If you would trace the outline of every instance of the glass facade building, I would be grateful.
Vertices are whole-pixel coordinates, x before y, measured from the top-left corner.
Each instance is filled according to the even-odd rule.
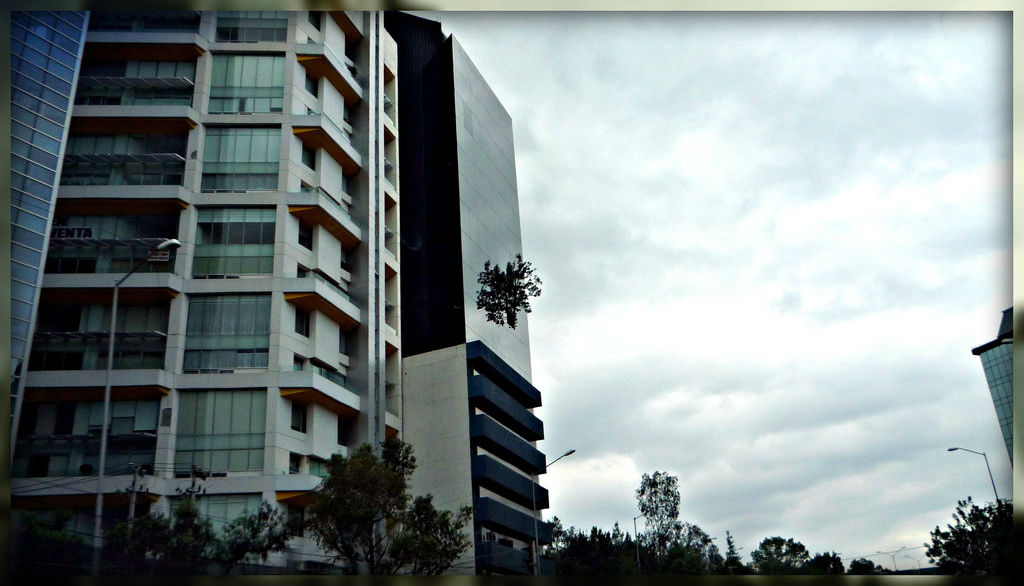
[[[12,454],[16,432],[20,393],[31,341],[46,255],[46,243],[52,221],[58,180],[60,173],[88,19],[87,12],[16,12],[10,12],[11,34],[11,316],[11,372]]]
[[[1012,307],[1004,310],[996,339],[973,349],[972,353],[980,357],[998,421],[1005,442],[1008,455],[1012,466],[1013,460],[1013,317]]]

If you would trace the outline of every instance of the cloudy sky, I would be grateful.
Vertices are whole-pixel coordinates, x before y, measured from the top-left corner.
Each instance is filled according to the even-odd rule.
[[[982,457],[945,449],[954,445],[987,452],[1000,496],[1012,494],[1011,470],[982,370],[971,348],[993,339],[1010,296],[1010,16],[965,13],[587,14],[447,13],[431,15],[465,47],[514,120],[524,255],[537,266],[545,286],[530,318],[534,382],[544,393],[545,451],[551,459],[573,447],[578,453],[555,464],[542,482],[551,489],[551,514],[576,527],[631,527],[640,474],[662,469],[679,477],[682,519],[700,525],[723,548],[729,530],[746,560],[765,536],[794,537],[813,551],[837,550],[846,562],[862,556],[891,567],[892,558],[875,552],[909,548],[895,560],[901,569],[914,566],[933,527],[947,524],[958,498],[993,499]]]

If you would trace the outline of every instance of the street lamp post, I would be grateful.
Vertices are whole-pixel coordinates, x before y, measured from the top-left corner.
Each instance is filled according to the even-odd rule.
[[[903,556],[908,559],[910,559],[916,561],[919,569],[919,575],[920,573],[921,575],[922,571],[920,560],[919,558],[915,558],[911,556],[907,555]]]
[[[533,514],[534,534],[534,538],[532,546],[533,558],[533,575],[539,575],[539,566],[538,543],[539,538],[537,513],[535,493],[536,482],[531,482],[531,498]],[[575,453],[576,449],[570,449],[547,465],[546,468],[548,468],[559,460]],[[539,469],[535,475],[540,473]]]
[[[103,541],[102,526],[103,502],[103,486],[107,451],[110,408],[111,380],[113,367],[116,331],[116,324],[119,288],[131,275],[139,269],[149,260],[148,256],[141,259],[120,279],[114,284],[109,332],[108,349],[104,395],[104,406],[101,426],[100,449],[97,475],[94,532],[93,575],[100,575],[101,550]],[[175,249],[181,246],[181,242],[176,239],[165,239],[152,250],[159,251]]]
[[[636,523],[637,519],[644,516],[643,514],[635,516],[633,519],[634,527],[634,538],[636,553],[636,563],[638,575],[641,574],[640,564],[639,545],[639,536]]]
[[[965,448],[959,447],[951,447],[946,450],[950,452],[960,450],[969,452],[980,455],[984,457],[989,476],[990,476],[990,481],[997,501],[999,500],[998,493],[994,481],[990,466],[985,452],[979,452]]]
[[[892,559],[893,563],[893,571],[896,572],[898,568],[897,569],[895,554],[901,552],[907,548],[904,546],[899,549],[888,552],[878,551],[876,552],[877,554],[890,555]]]

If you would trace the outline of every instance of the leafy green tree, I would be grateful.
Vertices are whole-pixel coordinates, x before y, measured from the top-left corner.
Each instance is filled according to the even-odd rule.
[[[804,567],[807,573],[829,575],[840,575],[845,573],[845,568],[840,556],[834,551],[829,553],[818,553],[805,563]]]
[[[942,574],[1010,574],[1013,561],[1013,519],[1012,504],[1004,498],[980,507],[968,497],[966,501],[960,500],[954,513],[955,524],[947,526],[947,530],[943,531],[938,526],[931,532],[932,544],[926,544],[926,554]]]
[[[758,574],[769,575],[793,574],[798,572],[809,558],[806,548],[802,543],[776,536],[764,539],[756,550],[751,553],[752,563]]]
[[[211,522],[201,517],[193,497],[185,499],[175,507],[173,520],[161,514],[150,515],[120,522],[108,532],[105,541],[107,557],[128,565],[128,571],[161,571],[170,565],[184,567],[213,559],[216,554],[217,544]]]
[[[731,533],[727,530],[727,549],[725,558],[723,562],[723,573],[733,575],[746,575],[750,573],[750,569],[743,563],[740,557]]]
[[[317,489],[315,500],[309,511],[308,526],[321,547],[332,554],[332,560],[344,562],[348,573],[395,574],[403,571],[424,572],[440,572],[449,567],[462,551],[459,545],[468,544],[459,537],[468,521],[470,514],[467,506],[454,514],[434,510],[432,500],[427,498],[417,499],[410,509],[409,481],[416,465],[411,446],[391,437],[384,443],[379,457],[368,444],[361,445],[349,458],[335,454],[327,465],[329,474]]]
[[[680,499],[678,487],[678,477],[670,475],[666,472],[656,471],[652,474],[644,473],[639,487],[635,492],[640,511],[644,516],[650,528],[650,538],[656,555],[663,555],[667,552],[669,544],[681,529],[678,519],[679,515]]]
[[[876,574],[880,568],[872,561],[862,558],[857,558],[850,562],[848,574],[853,575],[865,575]]]
[[[44,512],[24,511],[12,533],[11,552],[14,558],[11,570],[15,573],[28,570],[27,564],[56,564],[50,567],[62,568],[70,573],[74,567],[88,567],[90,551],[83,536],[72,531],[69,526],[74,515],[71,510],[58,509]]]
[[[432,495],[428,495],[414,498],[412,505],[402,517],[402,528],[393,540],[390,552],[398,567],[406,568],[409,573],[416,575],[440,575],[449,569],[462,552],[471,546],[472,542],[463,529],[467,526],[472,517],[472,508],[468,506],[461,507],[454,515],[451,511],[439,511],[433,506]]]
[[[290,518],[285,511],[278,509],[264,500],[254,512],[242,515],[225,525],[223,536],[217,542],[215,558],[225,566],[227,572],[250,555],[258,556],[265,563],[272,552],[285,551],[289,539],[301,533],[301,527],[295,519]]]
[[[504,271],[496,265],[492,267],[490,261],[485,262],[484,270],[478,274],[478,282],[481,286],[476,299],[477,309],[485,309],[486,319],[498,325],[507,325],[513,329],[517,328],[517,314],[521,310],[529,314],[532,310],[528,298],[540,296],[542,282],[536,275],[531,263],[524,261],[521,255],[517,254],[514,262],[507,262]]]
[[[564,530],[558,521],[553,531],[553,543],[549,552],[555,563],[556,575],[585,575],[590,576],[636,574],[635,554],[636,545],[629,535],[622,533],[617,526],[610,532],[602,530],[595,526],[587,534],[573,527]]]

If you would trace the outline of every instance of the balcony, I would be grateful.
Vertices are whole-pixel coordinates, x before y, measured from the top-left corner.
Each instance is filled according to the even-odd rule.
[[[338,324],[344,332],[357,326],[361,319],[359,310],[338,287],[328,282],[321,276],[314,272],[306,275],[314,275],[312,278],[308,276],[285,280],[284,289],[284,296],[285,300],[306,311],[316,311],[324,314]]]
[[[33,402],[102,401],[106,380],[105,361],[103,369],[93,370],[39,370],[27,372],[25,382],[25,400]],[[160,369],[133,369],[131,370],[114,370],[111,379],[111,400],[116,401],[143,400],[159,399],[169,394],[170,389],[174,387],[174,375],[170,372]]]
[[[322,190],[312,191],[288,195],[289,212],[305,223],[323,226],[330,233],[341,242],[342,248],[346,250],[354,248],[361,241],[361,231],[349,214],[335,199]]]
[[[69,132],[75,134],[186,134],[198,125],[199,114],[195,109],[186,105],[75,105]],[[164,162],[146,160],[140,162]]]
[[[18,439],[16,456],[12,466],[12,477],[42,477],[85,476],[94,474],[97,467],[100,444],[100,434],[99,430],[88,435],[56,435],[23,437]],[[126,474],[131,469],[126,463],[153,466],[156,448],[156,434],[151,432],[135,432],[131,433],[109,433],[108,438],[108,460],[105,466],[107,475]]]
[[[469,376],[468,393],[471,406],[476,407],[529,441],[543,440],[544,434],[542,421],[531,413],[517,401],[511,397],[502,389],[482,375]]]
[[[517,372],[480,341],[476,340],[468,343],[466,347],[468,364],[491,380],[524,406],[528,408],[533,408],[541,406],[541,393],[528,380]]]
[[[351,60],[344,56],[338,56],[328,45],[307,43],[296,45],[296,59],[306,70],[310,77],[315,79],[326,78],[338,91],[342,96],[346,105],[352,107],[362,99],[362,94],[359,84],[355,78],[356,70]]]
[[[477,541],[475,545],[475,554],[477,571],[488,570],[500,574],[528,575],[533,573],[529,563],[532,554],[527,550],[517,549],[492,541]],[[540,558],[540,575],[554,575],[554,562],[547,558]]]
[[[359,40],[362,36],[361,12],[345,11],[331,11],[328,13],[345,34],[346,42],[351,43]]]
[[[476,524],[527,542],[532,542],[534,538],[534,526],[535,518],[488,497],[475,498],[473,504],[474,519]],[[536,524],[537,538],[539,544],[543,545],[551,542],[552,530],[552,524],[537,520]]]
[[[91,215],[102,209],[104,214],[118,215],[153,214],[162,215],[176,213],[188,208],[192,198],[191,191],[179,185],[60,185],[58,189],[57,212],[64,215]]]
[[[545,455],[524,440],[499,424],[487,415],[478,414],[470,416],[470,438],[472,443],[483,448],[497,457],[527,473],[534,474],[543,473],[546,466]]]
[[[305,404],[317,404],[337,414],[342,418],[351,417],[357,415],[361,406],[359,396],[343,386],[344,378],[340,380],[333,376],[329,377],[307,366],[304,370],[281,372],[279,378],[280,393],[282,397]]]
[[[401,344],[398,334],[394,327],[386,323],[384,325],[385,336],[386,354],[390,355],[400,350]]]
[[[108,304],[112,301],[114,283],[125,273],[89,273],[45,274],[43,280],[43,289],[40,294],[40,305],[66,303],[89,303]],[[139,272],[132,275],[119,290],[119,302],[127,304],[158,304],[176,298],[183,288],[183,279],[178,275],[168,272]]]
[[[547,489],[510,469],[484,453],[472,457],[472,478],[480,486],[496,493],[525,507],[536,510],[548,508],[549,502]]]
[[[322,148],[340,164],[345,175],[352,175],[358,172],[361,167],[361,159],[358,153],[349,140],[349,135],[335,124],[328,116],[321,114],[292,115],[292,131],[303,143],[308,148]]]
[[[194,61],[208,50],[208,41],[196,32],[190,31],[96,31],[90,30],[87,34],[83,57],[87,61],[124,61],[129,60],[152,61]]]

